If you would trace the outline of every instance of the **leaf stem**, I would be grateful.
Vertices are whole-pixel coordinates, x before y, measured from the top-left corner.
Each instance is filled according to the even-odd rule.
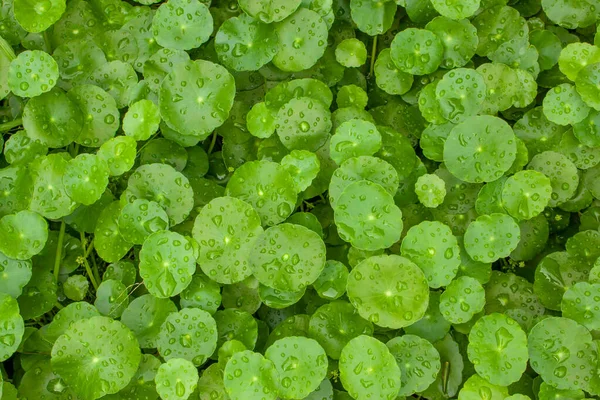
[[[212,137],[211,142],[207,151],[207,153],[209,156],[212,152],[215,146],[216,142],[217,134],[216,129],[213,133]]]
[[[99,289],[98,288],[98,283],[97,283],[93,273],[87,260],[88,259],[86,259],[82,257],[82,262],[86,271],[87,274],[95,290]]]
[[[86,258],[90,255],[92,250],[93,250],[94,246],[94,240],[93,237],[89,244],[87,249],[85,251],[84,257],[86,257]]]
[[[56,251],[55,255],[54,274],[55,279],[58,281],[61,260],[62,258],[62,252],[65,233],[66,225],[64,221],[61,221]]]
[[[80,237],[83,248],[84,249],[83,254],[83,261],[86,266],[86,271],[89,267],[89,264],[87,260],[91,254],[94,246],[93,238],[88,245],[87,243],[87,239],[84,232],[80,232]],[[96,283],[101,281],[99,274],[98,268],[94,258],[92,257],[93,270],[92,270]],[[96,288],[97,289],[96,285],[94,285]],[[87,244],[87,248],[85,247]]]
[[[16,57],[14,50],[6,40],[0,38],[0,52],[4,53],[9,62],[15,59]]]
[[[43,33],[44,42],[46,47],[47,52],[50,54],[52,54],[53,50],[51,40],[47,30],[46,29]]]
[[[91,256],[93,272],[94,272],[97,282],[101,282],[103,280],[100,278],[98,266],[95,258],[93,254]]]
[[[447,390],[449,374],[450,370],[450,364],[447,360],[443,365],[442,376],[442,390],[444,394],[447,394]]]
[[[0,132],[5,132],[22,125],[22,118],[19,118],[0,124]]]
[[[374,69],[374,64],[375,64],[377,49],[378,37],[376,34],[373,39],[371,55],[370,66],[368,77],[371,77],[373,73]]]
[[[149,143],[154,139],[160,134],[160,131],[158,131],[143,144],[136,152],[136,159],[141,153],[141,152],[146,146]]]
[[[64,306],[58,302],[57,302],[53,305],[60,310],[64,308]]]
[[[78,154],[79,150],[79,145],[80,144],[76,143],[70,148],[70,153],[71,157],[75,158]]]

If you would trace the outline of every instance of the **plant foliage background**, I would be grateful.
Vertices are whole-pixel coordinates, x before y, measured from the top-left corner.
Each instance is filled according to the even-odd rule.
[[[1,0],[0,6],[0,373],[1,400],[227,400],[391,400],[407,398],[476,400],[579,399],[600,397],[599,349],[600,307],[600,44],[598,0]]]

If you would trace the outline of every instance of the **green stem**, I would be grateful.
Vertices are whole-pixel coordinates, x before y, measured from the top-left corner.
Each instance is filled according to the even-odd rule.
[[[84,254],[85,259],[86,258],[90,255],[92,250],[93,250],[94,246],[94,239],[92,239],[89,244],[87,249],[86,250]]]
[[[145,146],[158,136],[160,134],[160,130],[159,132],[157,132],[151,137],[137,150],[136,154],[136,158],[140,155],[141,151],[145,148]]]
[[[447,360],[443,365],[442,378],[442,385],[443,393],[446,394],[447,392],[447,388],[449,375],[450,369],[450,364]]]
[[[64,306],[58,302],[57,302],[53,305],[60,310],[64,308]]]
[[[52,54],[53,50],[50,37],[48,33],[48,29],[43,32],[43,36],[47,52],[50,54]]]
[[[64,221],[61,221],[61,225],[60,227],[57,246],[55,255],[54,274],[55,279],[58,281],[59,273],[60,269],[60,265],[62,257],[63,244],[65,233],[66,225]]]
[[[102,280],[100,277],[100,276],[97,263],[95,258],[92,254],[91,258],[92,262],[93,271],[95,275],[97,282],[101,282]]]
[[[98,288],[98,284],[96,280],[88,262],[87,259],[83,259],[82,262],[86,271],[87,274],[95,290],[99,289]]]
[[[370,67],[368,77],[371,77],[373,73],[374,69],[374,64],[375,64],[377,48],[378,36],[374,36],[372,46],[370,65]]]
[[[216,141],[217,136],[216,129],[213,133],[212,137],[211,142],[207,151],[207,154],[210,155],[215,147]]]
[[[79,145],[80,144],[76,143],[70,148],[70,153],[71,157],[75,158],[78,154],[79,150]]]
[[[21,118],[17,118],[17,119],[0,124],[0,132],[4,132],[9,131],[14,128],[18,127],[22,125],[22,120]]]
[[[83,246],[84,246],[83,259],[84,264],[87,264],[86,270],[89,268],[89,264],[87,260],[91,253],[94,245],[93,238],[87,246],[87,248],[84,247],[87,243],[87,239],[84,233],[80,231],[80,239]],[[101,281],[96,263],[94,258],[92,256],[93,270],[93,276],[96,282],[100,282]]]
[[[0,38],[0,52],[4,53],[9,62],[15,59],[17,57],[16,56],[12,47],[9,43],[4,40],[4,39]]]

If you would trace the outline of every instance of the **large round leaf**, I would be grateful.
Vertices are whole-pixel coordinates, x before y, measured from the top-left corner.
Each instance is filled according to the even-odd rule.
[[[568,318],[556,317],[549,317],[536,324],[530,332],[528,338],[529,355],[531,367],[539,374],[545,382],[559,389],[575,390],[582,389],[586,390],[590,388],[590,380],[595,376],[598,359],[597,346],[587,328]]]
[[[252,271],[248,265],[248,259],[257,239],[263,231],[260,218],[256,211],[247,203],[234,197],[221,197],[214,199],[201,209],[194,222],[193,235],[199,246],[199,252],[198,263],[205,274],[211,279],[220,283],[227,284],[239,282],[251,275]]]
[[[389,400],[396,399],[401,386],[401,372],[394,357],[383,343],[372,337],[361,335],[351,340],[342,351],[339,363],[340,377],[342,383],[354,399],[365,400],[373,398]]]
[[[275,225],[282,222],[290,216],[296,204],[297,194],[292,178],[285,168],[274,162],[263,160],[247,162],[237,169],[229,180],[226,190],[227,195],[239,198],[253,206],[261,218],[263,225]]]
[[[66,5],[66,0],[14,0],[14,11],[15,17],[20,25],[27,31],[36,33],[44,31],[60,19],[65,11]]]
[[[255,71],[272,60],[278,49],[278,37],[275,31],[268,25],[252,18],[246,14],[242,14],[237,17],[233,17],[226,20],[219,28],[215,37],[215,49],[221,61],[227,66],[237,71]]]
[[[170,314],[162,324],[156,342],[159,353],[167,360],[178,358],[184,359],[190,361],[196,366],[200,366],[213,354],[217,347],[217,326],[215,321],[211,315],[207,312],[198,308],[185,308],[178,312]]]
[[[419,267],[409,260],[403,257],[395,255],[383,255],[369,257],[356,266],[349,275],[347,289],[349,299],[356,308],[361,316],[379,326],[397,329],[410,325],[419,320],[424,315],[427,308],[429,296],[429,290],[425,276]]]
[[[528,359],[527,352],[527,337],[525,333],[515,320],[499,313],[494,313],[482,317],[475,323],[469,335],[468,356],[478,374],[491,383],[496,385],[507,386],[519,380],[526,368]]]
[[[172,226],[179,224],[188,216],[193,207],[194,201],[194,193],[187,178],[181,173],[169,165],[157,163],[141,165],[129,178],[127,188],[121,197],[130,203],[139,198],[156,202],[164,208],[169,217],[169,221]]]
[[[203,60],[183,62],[176,64],[162,82],[159,92],[159,103],[161,116],[168,126],[184,135],[193,135],[204,139],[216,128],[222,125],[228,117],[233,104],[236,86],[232,75],[222,66]]]
[[[255,277],[264,285],[283,291],[299,291],[311,284],[318,278],[324,268],[326,259],[325,245],[319,235],[313,231],[303,226],[294,224],[285,223],[267,229],[256,242],[250,256],[249,262]]]
[[[328,361],[324,350],[315,340],[303,337],[292,336],[280,339],[274,342],[265,352],[265,357],[273,362],[279,375],[279,386],[278,391],[280,397],[289,398],[305,398],[312,392],[317,389],[327,373]]]
[[[127,385],[135,373],[141,360],[141,353],[133,333],[120,322],[101,316],[97,316],[87,319],[82,319],[72,324],[63,335],[58,338],[52,348],[52,370],[66,381],[72,390],[85,399],[95,399],[105,395],[118,392]]]
[[[213,18],[207,6],[202,2],[198,0],[170,0],[161,4],[154,16],[152,22],[152,33],[158,44],[163,47],[178,50],[190,50],[198,47],[208,40],[213,30]]]
[[[16,300],[8,294],[0,292],[0,361],[5,361],[14,354],[21,342],[24,332],[24,322],[22,317],[19,312],[19,306]]]
[[[196,268],[196,260],[192,245],[187,238],[175,232],[159,231],[149,236],[144,242],[140,251],[140,262],[139,267],[140,275],[144,280],[145,285],[150,293],[159,298],[168,298],[178,294],[189,285]]]
[[[27,260],[42,251],[46,243],[48,236],[48,226],[46,220],[36,213],[31,211],[21,211],[15,214],[3,216],[0,220],[0,251],[9,257],[19,260]]]

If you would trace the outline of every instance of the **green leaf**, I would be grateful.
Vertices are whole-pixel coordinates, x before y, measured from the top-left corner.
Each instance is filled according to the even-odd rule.
[[[359,180],[347,186],[338,198],[334,211],[339,237],[360,249],[373,251],[387,248],[399,240],[402,232],[402,212],[394,203],[392,196],[381,186],[366,180]]]
[[[552,191],[548,205],[552,207],[563,203],[572,197],[576,192],[579,182],[579,177],[575,165],[565,156],[559,153],[552,151],[546,151],[536,155],[528,163],[527,169],[537,171],[547,176],[550,180]]]
[[[105,161],[101,158],[94,154],[82,154],[68,161],[63,178],[63,184],[67,194],[73,201],[86,205],[91,205],[100,199],[108,185],[109,169]]]
[[[123,108],[129,104],[131,93],[133,89],[138,83],[138,77],[136,72],[130,64],[118,60],[114,60],[100,65],[91,73],[83,83],[89,83],[97,86],[109,93],[115,100],[118,108]]]
[[[198,262],[203,271],[209,278],[218,282],[230,284],[241,281],[248,277],[252,272],[248,264],[249,257],[257,239],[263,232],[259,215],[248,203],[233,197],[219,197],[214,199],[201,209],[194,222],[193,235],[199,246],[199,253]]]
[[[514,133],[508,124],[499,118],[490,116],[469,117],[453,128],[444,145],[444,157],[445,165],[452,174],[465,182],[476,183],[493,181],[501,177],[512,165],[516,157],[516,142]]]
[[[147,140],[158,130],[161,116],[158,108],[151,100],[140,100],[132,104],[131,104],[123,120],[123,130],[126,135],[134,138],[135,140],[140,141]]]
[[[460,249],[456,240],[449,227],[438,221],[432,222],[425,221],[410,228],[407,233],[401,244],[401,254],[415,263],[424,273],[430,287],[435,288],[448,285],[455,278],[460,262]]]
[[[327,373],[328,361],[324,350],[315,340],[302,337],[292,337],[281,338],[269,346],[265,353],[266,358],[272,361],[278,374],[279,380],[278,392],[280,397],[291,398],[305,398],[312,392],[318,388]],[[303,351],[298,352],[299,348]]]
[[[320,275],[325,265],[325,246],[320,236],[312,230],[300,225],[285,223],[267,229],[256,241],[250,253],[249,263],[254,276],[264,285],[283,291],[298,291],[313,283]]]
[[[361,335],[351,340],[342,351],[339,364],[340,378],[344,388],[348,390],[352,397],[358,400],[373,398],[395,400],[401,386],[401,371],[394,357],[385,345],[372,337]]]
[[[575,124],[582,121],[588,116],[590,109],[588,105],[583,100],[577,91],[574,85],[566,83],[557,86],[548,91],[543,101],[543,111],[548,120],[559,125],[563,125]]]
[[[111,393],[115,393],[124,388],[135,374],[141,359],[141,353],[133,333],[122,324],[107,317],[98,316],[87,319],[76,321],[56,341],[52,349],[51,365],[53,371],[61,376],[77,395],[84,399],[95,399]]]
[[[58,88],[54,88],[53,90],[35,97],[28,101],[23,111],[23,125],[29,137],[34,140],[40,142],[50,148],[58,148],[66,146],[75,140],[79,135],[82,129],[83,123],[83,115],[81,110],[76,103],[67,96],[65,92]]]
[[[96,298],[94,305],[101,314],[113,318],[119,318],[129,303],[129,294],[128,289],[122,282],[108,278],[101,283],[96,291]]]
[[[313,67],[323,55],[327,44],[328,30],[327,26],[319,14],[306,8],[300,8],[285,19],[275,24],[275,30],[279,38],[279,49],[273,60],[273,64],[283,71],[295,72],[304,70]],[[299,29],[298,26],[312,26],[310,30]],[[292,5],[297,2],[301,0],[293,0]],[[261,0],[260,3],[267,0]],[[276,0],[279,2],[283,0]]]
[[[386,343],[387,347],[396,360],[401,372],[401,387],[399,393],[400,396],[407,396],[423,390],[430,386],[435,380],[441,367],[439,353],[429,341],[413,335],[406,335],[396,337]]]
[[[169,226],[169,219],[167,213],[158,203],[144,199],[137,199],[130,203],[126,204],[121,210],[118,221],[119,227],[119,231],[125,240],[135,244],[142,244],[148,236],[158,231],[167,230]]]
[[[0,292],[0,322],[2,327],[0,330],[0,360],[5,361],[15,353],[21,342],[24,332],[24,322],[22,317],[19,312],[19,306],[16,300],[8,294]]]
[[[263,160],[247,162],[235,171],[228,183],[226,189],[226,194],[243,200],[252,206],[258,213],[263,224],[270,226],[275,225],[287,219],[295,207],[297,194],[292,178],[285,168],[275,162]]]
[[[397,34],[391,44],[391,57],[394,63],[400,70],[413,75],[425,75],[434,72],[441,64],[444,52],[442,41],[432,32],[424,29],[408,28]]]
[[[214,353],[217,348],[217,324],[211,315],[206,311],[196,308],[185,308],[178,312],[174,312],[169,315],[162,324],[156,340],[157,349],[161,355],[165,360],[182,359],[192,362],[196,366],[200,366]]]
[[[169,0],[161,5],[157,10],[152,21],[152,33],[158,44],[163,47],[178,50],[190,50],[198,47],[208,40],[213,30],[213,18],[207,6],[198,0]]]
[[[372,323],[362,318],[354,307],[349,303],[342,300],[338,300],[324,305],[318,308],[310,318],[308,329],[309,336],[319,342],[329,357],[335,360],[339,359],[342,350],[350,340],[361,335],[372,336],[374,329]]]
[[[9,257],[0,252],[0,274],[3,278],[0,282],[0,292],[2,292],[10,295],[16,299],[22,292],[23,287],[28,283],[32,275],[32,263],[28,260],[16,260]]]
[[[198,380],[198,371],[190,361],[183,359],[176,358],[168,360],[166,363],[160,365],[156,373],[155,379],[157,392],[161,398],[166,400],[187,399],[195,391]]]
[[[508,215],[497,213],[480,216],[468,226],[464,239],[466,251],[473,260],[483,262],[493,262],[501,258],[506,257],[514,250],[521,239],[519,227],[515,221]]]
[[[399,178],[396,169],[389,163],[379,158],[370,156],[359,156],[350,158],[344,161],[333,173],[329,186],[328,194],[330,203],[332,207],[336,208],[338,198],[350,184],[358,181],[365,180],[378,184],[386,190],[392,196],[397,192],[399,184]]]
[[[476,374],[475,374],[468,378],[458,395],[458,400],[478,400],[484,398],[492,400],[508,399],[508,391],[506,387],[492,384],[487,381],[483,378]]]
[[[445,319],[454,324],[462,324],[471,320],[474,316],[482,311],[485,305],[485,292],[479,281],[474,278],[467,276],[463,276],[457,278],[450,283],[440,297],[440,309]]]
[[[118,201],[114,201],[104,208],[100,214],[94,231],[95,237],[95,248],[99,256],[104,260],[108,262],[116,262],[123,258],[131,248],[134,245],[124,239],[119,230],[118,220],[121,208]]]
[[[480,4],[480,0],[449,0],[451,1],[443,0],[431,0],[432,7],[442,15],[450,19],[459,20],[472,16],[479,8]]]
[[[423,317],[427,308],[429,293],[425,276],[418,266],[406,258],[395,255],[383,255],[369,257],[356,266],[349,275],[347,289],[349,299],[362,317],[380,326],[397,329],[411,324]]]
[[[194,195],[188,179],[181,173],[169,165],[156,163],[139,166],[129,177],[127,187],[122,196],[123,203],[130,203],[137,199],[144,199],[155,202],[164,208],[169,218],[170,225],[174,226],[184,221],[191,211],[193,207]]]
[[[143,244],[139,254],[140,258],[139,272],[148,291],[155,296],[161,298],[168,298],[178,294],[189,285],[196,268],[196,259],[191,242],[185,237],[175,232],[163,231],[158,231],[147,237]]]
[[[220,285],[201,273],[196,273],[192,278],[192,282],[184,289],[180,295],[180,303],[183,308],[192,307],[197,307],[211,314],[215,313],[221,304],[222,298]]]
[[[600,319],[597,313],[600,308],[598,304],[600,287],[597,283],[578,282],[566,290],[561,301],[561,309],[564,316],[573,320],[592,330],[598,329],[600,325]]]
[[[58,311],[51,323],[47,325],[44,334],[44,338],[52,343],[53,343],[71,327],[71,325],[81,320],[86,319],[100,315],[99,311],[92,305],[86,302],[76,302],[70,304]]]
[[[468,356],[478,374],[486,380],[495,385],[507,386],[519,380],[527,366],[527,336],[516,321],[502,314],[494,313],[482,317],[475,323],[469,335]]]
[[[264,23],[269,24],[272,22],[279,22],[291,15],[299,7],[303,0],[240,0],[239,5],[242,10],[250,16],[263,22]]]
[[[357,39],[354,38],[350,39],[345,39],[337,45],[335,52],[336,60],[342,65],[348,68],[354,68],[362,66],[366,62],[367,56],[367,50],[364,43]]]
[[[177,308],[171,300],[158,298],[150,294],[145,294],[132,300],[131,302],[123,312],[121,316],[121,322],[133,332],[138,341],[141,348],[156,348],[159,334],[162,325],[169,315],[177,312]]]
[[[273,362],[265,358],[261,354],[246,350],[246,351],[235,353],[228,362],[224,370],[224,385],[227,392],[231,398],[241,398],[240,395],[249,400],[276,400],[278,391],[278,374]]]
[[[99,147],[114,137],[120,123],[120,115],[114,98],[97,86],[85,84],[73,88],[66,93],[70,99],[77,104],[83,113],[84,121],[83,127],[79,135],[75,138],[75,142],[88,147]]]
[[[223,66],[202,60],[177,63],[162,81],[159,92],[159,105],[161,117],[169,127],[182,134],[198,136],[202,139],[206,137],[216,128],[222,125],[229,116],[235,93],[235,83],[231,74]]]
[[[539,374],[545,382],[559,389],[574,390],[590,388],[590,381],[593,375],[598,361],[597,346],[588,330],[583,326],[570,319],[561,317],[549,317],[542,320],[532,328],[528,336],[530,363],[532,368]]]
[[[520,171],[507,179],[502,189],[502,205],[512,217],[522,220],[530,219],[541,213],[547,205],[550,200],[552,189],[551,182],[546,175],[534,170]]]
[[[300,150],[315,151],[322,147],[329,138],[332,125],[330,118],[331,114],[324,104],[309,97],[293,98],[280,109],[275,122],[275,128],[282,144],[289,150]]]
[[[29,32],[42,32],[59,20],[65,11],[66,5],[66,0],[14,0],[14,15],[20,25]]]
[[[18,394],[21,399],[34,398],[42,400],[59,399],[64,399],[70,397],[75,398],[77,395],[62,378],[53,372],[49,358],[46,358],[36,363],[35,368],[30,369],[25,372],[21,380],[18,390]]]
[[[10,64],[8,71],[8,85],[11,91],[15,94],[22,97],[34,97],[50,91],[56,84],[59,77],[58,63],[48,54],[39,50],[35,50],[31,51],[27,50],[19,54]]]
[[[219,28],[215,37],[215,49],[219,57],[220,61],[228,67],[238,71],[255,71],[271,61],[278,51],[278,45],[279,39],[275,31],[266,24],[251,17],[245,14],[240,14],[240,16],[227,19]]]
[[[15,214],[3,216],[0,220],[0,251],[9,257],[19,260],[27,260],[33,256],[41,252],[45,245],[48,237],[48,226],[46,220],[36,213],[31,211],[21,211]]]

